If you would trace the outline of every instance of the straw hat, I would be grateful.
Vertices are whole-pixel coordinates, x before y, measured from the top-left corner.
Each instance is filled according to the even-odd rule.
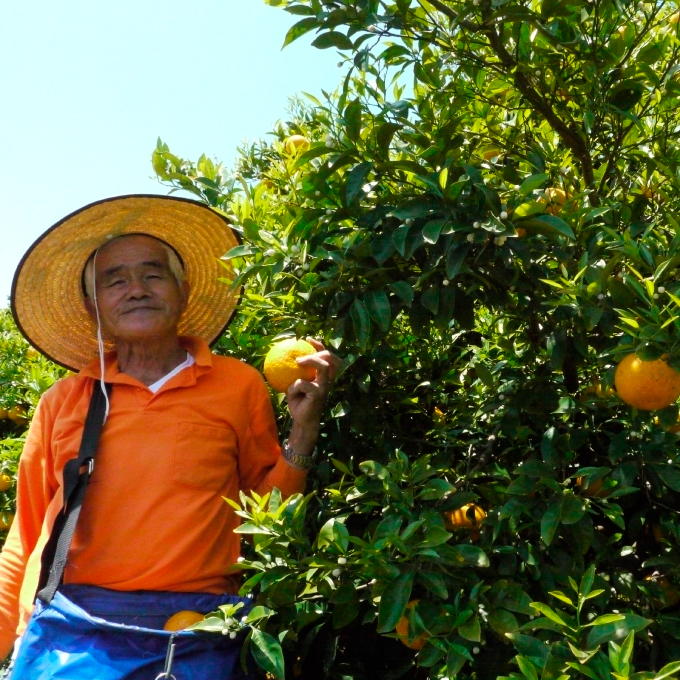
[[[155,195],[127,195],[95,202],[69,215],[50,228],[32,245],[19,264],[12,284],[11,307],[17,326],[31,344],[56,363],[73,370],[80,370],[97,356],[96,327],[85,310],[82,275],[86,262],[96,249],[111,239],[128,234],[146,234],[160,239],[176,250],[182,260],[191,290],[188,305],[179,325],[179,334],[200,336],[209,343],[216,341],[229,323],[240,296],[240,290],[232,291],[229,285],[234,276],[220,264],[219,258],[239,243],[239,238],[226,219],[208,207],[191,200]],[[114,348],[108,343],[106,350]]]

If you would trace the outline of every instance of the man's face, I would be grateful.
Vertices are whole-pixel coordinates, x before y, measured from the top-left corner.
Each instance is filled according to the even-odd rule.
[[[140,235],[121,237],[102,247],[96,256],[96,286],[98,307],[104,334],[115,341],[134,342],[144,341],[153,342],[177,332],[178,323],[186,307],[189,287],[186,282],[180,286],[169,268],[167,253],[161,242],[151,237]],[[86,297],[86,308],[96,323],[94,301]]]

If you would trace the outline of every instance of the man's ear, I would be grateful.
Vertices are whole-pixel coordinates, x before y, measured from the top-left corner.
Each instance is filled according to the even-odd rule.
[[[190,285],[188,281],[184,280],[181,285],[182,305],[182,313],[185,311],[188,305],[188,302],[190,290]]]
[[[88,314],[92,320],[96,323],[97,320],[96,315],[96,311],[93,302],[89,296],[84,297],[84,305]]]

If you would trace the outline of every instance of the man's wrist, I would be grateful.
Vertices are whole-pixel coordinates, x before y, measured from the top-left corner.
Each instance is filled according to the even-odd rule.
[[[299,425],[294,421],[292,425],[288,439],[288,443],[292,451],[296,454],[302,456],[307,456],[312,454],[315,448],[319,435],[319,426],[311,426]]]
[[[311,454],[302,455],[300,454],[296,454],[291,447],[288,440],[284,440],[282,447],[282,456],[288,465],[299,471],[308,471],[311,467],[316,453],[316,449],[313,450]]]

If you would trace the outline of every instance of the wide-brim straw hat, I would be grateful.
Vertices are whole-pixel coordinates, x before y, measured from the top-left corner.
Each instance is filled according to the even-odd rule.
[[[191,200],[157,195],[127,195],[107,199],[90,204],[62,219],[40,236],[23,257],[16,271],[12,285],[11,306],[17,326],[29,342],[52,361],[72,370],[80,370],[97,356],[96,326],[85,309],[82,277],[85,264],[94,251],[112,239],[129,234],[148,234],[165,242],[180,255],[190,289],[188,305],[179,324],[179,335],[197,335],[212,345],[228,326],[240,296],[240,290],[231,290],[232,273],[218,259],[241,242],[227,219],[209,207]],[[112,343],[106,343],[105,350],[113,349]]]

